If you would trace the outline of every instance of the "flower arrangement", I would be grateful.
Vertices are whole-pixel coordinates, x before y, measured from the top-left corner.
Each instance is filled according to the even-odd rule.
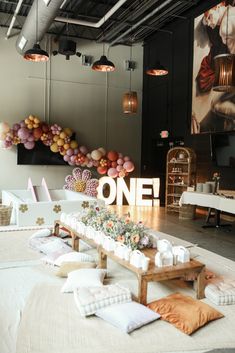
[[[73,132],[71,128],[64,128],[56,124],[50,125],[45,122],[42,122],[38,117],[31,115],[25,119],[15,124],[11,127],[5,122],[0,122],[0,136],[1,146],[6,149],[10,148],[14,145],[23,144],[26,149],[34,149],[36,141],[40,141],[49,148],[53,153],[59,153],[68,164],[72,166],[78,166],[90,168],[95,168],[100,175],[107,175],[113,178],[126,176],[133,171],[135,167],[130,157],[116,151],[107,151],[102,147],[89,152],[86,146],[80,146],[79,148],[77,141],[72,138]]]
[[[83,222],[85,225],[93,227],[96,230],[102,231],[105,235],[109,235],[111,237],[115,240],[126,245],[133,250],[137,249],[141,249],[145,247],[151,247],[152,243],[150,238],[145,227],[142,222],[136,223],[130,220],[129,215],[124,217],[119,217],[114,213],[110,211],[105,208],[100,209],[96,207],[91,206],[90,208],[83,210],[80,214],[79,220]]]

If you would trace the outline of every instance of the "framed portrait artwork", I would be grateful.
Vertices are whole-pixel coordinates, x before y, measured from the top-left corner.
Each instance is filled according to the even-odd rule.
[[[208,10],[199,16],[194,21],[194,36],[193,69],[192,105],[191,124],[191,134],[231,131],[235,131],[235,91],[225,92],[218,92],[213,90],[215,75],[215,66],[214,57],[221,54],[235,54],[235,1],[227,2],[223,1]]]

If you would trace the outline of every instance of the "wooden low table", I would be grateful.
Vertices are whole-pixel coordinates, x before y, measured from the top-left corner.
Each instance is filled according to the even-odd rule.
[[[79,238],[97,249],[99,256],[99,268],[107,268],[107,258],[109,258],[131,271],[137,276],[138,282],[138,292],[137,301],[142,304],[147,304],[147,296],[148,282],[157,282],[174,279],[183,278],[189,274],[194,276],[195,274],[197,284],[196,287],[196,295],[198,299],[204,298],[205,280],[205,265],[196,260],[192,259],[188,262],[172,266],[162,267],[155,267],[155,257],[157,250],[152,248],[148,249],[143,249],[142,251],[146,256],[150,258],[150,263],[148,271],[144,271],[135,267],[128,262],[115,255],[113,251],[108,251],[101,246],[96,244],[92,239],[90,239],[83,235],[78,233],[68,226],[59,221],[55,222],[54,234],[59,236],[59,228],[61,227],[67,230],[72,238],[72,248],[79,251]]]

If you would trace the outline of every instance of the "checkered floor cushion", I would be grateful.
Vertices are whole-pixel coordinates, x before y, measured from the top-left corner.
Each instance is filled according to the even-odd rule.
[[[212,302],[217,305],[228,305],[235,304],[235,280],[225,280],[227,281],[222,281],[208,284],[205,289],[205,296]]]

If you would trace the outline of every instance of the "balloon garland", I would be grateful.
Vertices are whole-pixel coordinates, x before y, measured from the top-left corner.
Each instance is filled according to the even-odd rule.
[[[89,168],[95,167],[100,175],[107,175],[113,178],[120,177],[124,177],[134,170],[134,165],[129,156],[125,156],[121,153],[114,151],[107,151],[102,147],[89,152],[86,146],[80,146],[79,148],[77,141],[72,139],[73,131],[69,128],[63,128],[57,124],[50,125],[41,121],[38,117],[31,115],[27,118],[15,124],[10,128],[9,124],[5,122],[0,122],[0,139],[2,148],[9,149],[14,145],[22,143],[26,149],[30,150],[34,148],[36,141],[40,141],[45,145],[49,147],[52,152],[61,154],[63,158],[69,165],[74,166],[88,167]]]

